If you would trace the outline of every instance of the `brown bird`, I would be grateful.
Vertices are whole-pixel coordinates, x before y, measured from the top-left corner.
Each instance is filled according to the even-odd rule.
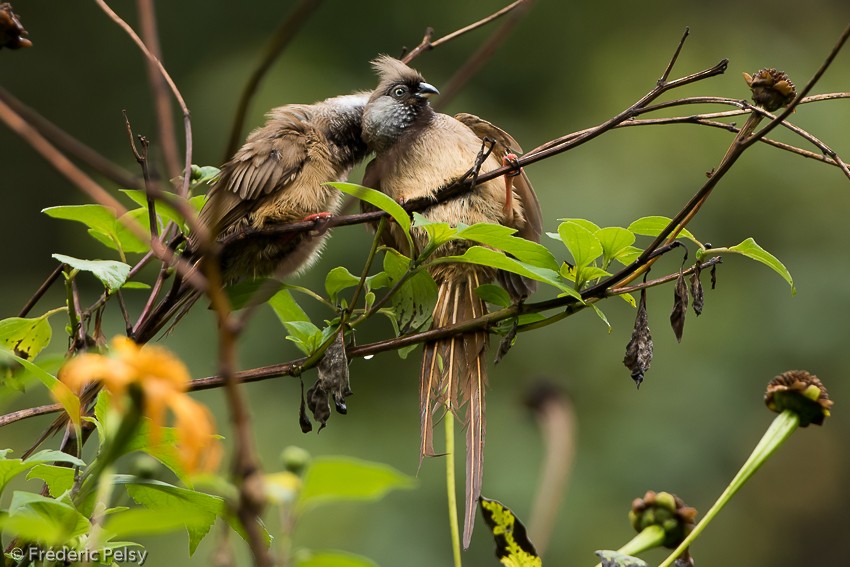
[[[381,191],[398,201],[427,197],[463,176],[473,167],[486,137],[495,142],[495,149],[480,167],[481,174],[496,169],[519,147],[510,135],[488,122],[470,114],[460,114],[454,117],[434,112],[427,100],[439,92],[416,71],[387,55],[372,61],[381,82],[372,94],[363,114],[363,137],[376,157],[366,168],[363,184]],[[466,405],[467,443],[464,546],[469,547],[477,502],[481,492],[485,427],[485,401],[487,332],[479,331],[425,344],[420,383],[421,455],[434,455],[432,432],[434,415],[442,406],[455,413]],[[477,186],[468,194],[427,209],[423,214],[431,221],[453,224],[497,223],[516,228],[519,236],[538,242],[541,234],[541,214],[537,198],[524,172],[505,181],[495,179]],[[433,327],[441,327],[485,314],[485,304],[474,291],[480,285],[498,279],[517,301],[534,291],[534,282],[489,268],[464,264],[441,264],[431,271],[439,289],[437,303],[433,313]],[[462,254],[471,244],[463,241],[451,241],[437,250],[436,255]],[[389,239],[392,246],[405,253],[408,246],[397,225],[391,225]],[[414,231],[415,254],[425,246],[425,232]]]
[[[218,240],[248,230],[261,230],[265,227],[295,222],[337,212],[342,196],[336,189],[324,186],[326,182],[346,180],[351,169],[365,158],[368,150],[360,135],[362,113],[370,93],[355,93],[328,99],[311,105],[293,104],[272,109],[267,115],[267,123],[251,133],[242,147],[222,168],[218,179],[213,185],[198,219]],[[317,259],[328,235],[298,232],[279,235],[251,234],[224,248],[220,257],[223,282],[228,285],[240,280],[273,276],[281,279],[307,269]],[[183,285],[179,290],[174,290],[146,321],[138,326],[134,335],[138,342],[147,342],[171,319],[185,312],[201,294]],[[197,239],[189,235],[189,254],[198,248]]]
[[[340,192],[322,184],[332,181],[344,181],[352,168],[366,157],[368,150],[360,135],[362,113],[370,93],[355,93],[327,99],[310,105],[292,104],[272,109],[267,115],[267,123],[251,133],[242,147],[222,168],[218,179],[213,185],[199,219],[217,239],[248,229],[261,229],[270,225],[294,222],[338,210],[341,200]],[[306,269],[318,257],[327,235],[301,232],[272,236],[255,234],[223,249],[220,260],[224,284],[232,284],[242,279],[272,276],[282,278]],[[174,325],[202,294],[178,278],[165,298],[133,329],[132,338],[139,343],[149,342],[170,322]],[[67,415],[56,420],[25,455],[29,455],[46,439],[67,424]],[[198,241],[190,235],[186,256],[200,264],[204,259],[197,254]],[[84,407],[94,400],[100,386],[95,384],[80,396]]]

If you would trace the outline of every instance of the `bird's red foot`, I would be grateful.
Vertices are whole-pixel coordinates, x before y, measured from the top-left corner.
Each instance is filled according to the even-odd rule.
[[[320,213],[315,213],[308,215],[303,218],[303,221],[327,220],[333,216],[331,212],[318,212]]]
[[[504,175],[506,191],[505,194],[505,203],[503,213],[506,220],[509,220],[513,218],[513,185],[512,178],[520,174],[521,168],[513,171],[509,172]],[[515,154],[510,152],[505,154],[502,160],[502,166],[515,166],[519,157]]]
[[[328,226],[328,222],[333,216],[333,214],[329,212],[320,212],[307,215],[301,220],[309,222],[314,222],[314,228],[310,230],[311,234],[315,234],[318,235],[324,233]]]

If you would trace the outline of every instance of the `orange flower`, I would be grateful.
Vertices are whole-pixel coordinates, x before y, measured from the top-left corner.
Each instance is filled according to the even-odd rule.
[[[156,446],[165,422],[166,409],[170,408],[175,416],[175,425],[178,441],[178,455],[183,466],[189,472],[215,470],[220,459],[221,447],[217,440],[213,418],[207,407],[190,398],[187,392],[191,377],[185,365],[165,348],[157,346],[140,346],[127,337],[116,337],[113,341],[110,355],[86,353],[77,356],[68,361],[59,372],[59,379],[78,394],[86,384],[99,380],[116,400],[122,400],[130,384],[136,384],[143,392],[143,414],[151,420],[151,444]]]

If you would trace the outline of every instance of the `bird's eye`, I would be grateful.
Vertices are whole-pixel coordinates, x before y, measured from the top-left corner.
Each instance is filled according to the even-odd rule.
[[[408,91],[407,87],[403,86],[404,85],[400,85],[393,88],[392,93],[393,97],[400,99],[401,98],[405,95],[406,95]]]

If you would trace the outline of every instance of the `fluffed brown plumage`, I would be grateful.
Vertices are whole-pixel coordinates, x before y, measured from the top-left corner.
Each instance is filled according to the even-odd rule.
[[[375,153],[375,159],[367,166],[363,184],[381,191],[398,201],[427,197],[461,177],[475,165],[485,137],[496,141],[495,151],[481,164],[480,173],[486,173],[502,166],[501,157],[520,148],[507,133],[484,120],[467,113],[454,117],[434,112],[428,104],[428,97],[437,91],[417,72],[398,60],[383,56],[373,62],[381,82],[372,94],[363,115],[363,137]],[[486,364],[487,333],[479,331],[425,344],[420,383],[421,455],[434,454],[432,432],[435,413],[443,407],[455,413],[466,406],[467,443],[464,547],[469,546],[476,508],[482,485],[484,436],[486,427],[484,393],[487,381]],[[495,179],[479,185],[469,194],[431,207],[422,213],[428,220],[453,224],[500,223],[517,229],[520,236],[539,242],[541,231],[541,214],[536,196],[525,174],[521,172],[513,181],[513,193],[508,207],[504,180]],[[439,327],[474,318],[485,313],[485,304],[474,292],[479,285],[498,279],[516,300],[522,299],[534,289],[533,282],[489,268],[464,264],[440,264],[430,272],[438,285],[438,299],[433,315],[433,327]],[[388,243],[404,252],[410,252],[398,226],[390,225]],[[437,255],[462,254],[470,243],[451,241],[438,250]],[[424,232],[414,231],[414,243],[420,250],[427,240]]]
[[[339,191],[322,185],[327,182],[346,180],[351,168],[366,157],[367,147],[360,137],[362,112],[370,93],[353,93],[324,100],[310,105],[292,104],[273,109],[268,113],[265,125],[252,131],[241,148],[223,167],[198,218],[215,238],[222,238],[247,229],[261,229],[270,225],[297,222],[311,215],[337,212],[341,199]],[[242,279],[272,276],[283,278],[309,267],[317,257],[327,237],[326,233],[316,235],[302,232],[274,236],[252,235],[221,251],[221,267],[224,284],[231,284]],[[133,331],[133,339],[139,343],[149,342],[168,324],[175,324],[202,294],[178,279],[169,293]],[[67,423],[67,415],[56,420],[25,455],[29,454]],[[198,243],[191,235],[185,256],[195,261],[198,268],[204,259],[197,254]],[[99,388],[95,385],[83,394],[83,407],[93,400]]]

